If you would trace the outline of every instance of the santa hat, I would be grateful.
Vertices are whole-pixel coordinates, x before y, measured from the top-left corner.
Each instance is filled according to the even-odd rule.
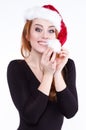
[[[64,44],[67,38],[67,29],[64,22],[63,23],[63,19],[60,13],[59,12],[54,6],[50,5],[45,5],[41,7],[35,6],[37,7],[28,8],[30,9],[26,10],[25,15],[24,14],[25,21],[30,20],[32,20],[36,18],[40,18],[45,19],[51,21],[58,31],[59,32],[57,38],[60,42],[62,46]]]

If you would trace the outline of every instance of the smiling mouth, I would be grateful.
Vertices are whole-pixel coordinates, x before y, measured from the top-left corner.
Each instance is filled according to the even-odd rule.
[[[47,41],[39,41],[37,42],[41,45],[47,46],[48,45]]]

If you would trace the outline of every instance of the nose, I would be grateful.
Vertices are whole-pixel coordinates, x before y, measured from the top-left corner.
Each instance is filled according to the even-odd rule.
[[[42,36],[43,39],[48,39],[49,37],[49,35],[47,31],[43,31]]]

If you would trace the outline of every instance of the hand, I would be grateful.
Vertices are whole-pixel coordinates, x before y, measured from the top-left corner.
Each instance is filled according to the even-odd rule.
[[[56,69],[56,53],[52,50],[54,49],[48,48],[47,48],[45,52],[43,54],[41,60],[41,65],[43,69],[44,74],[45,73],[52,74],[53,75]]]
[[[61,72],[63,68],[67,62],[69,57],[69,53],[66,49],[62,48],[60,52],[56,58],[56,69],[55,74]]]

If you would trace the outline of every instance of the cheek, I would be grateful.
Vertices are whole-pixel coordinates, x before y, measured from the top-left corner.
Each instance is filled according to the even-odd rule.
[[[32,48],[36,48],[37,44],[38,36],[37,34],[33,32],[33,33],[30,34],[30,41]]]
[[[34,31],[30,33],[30,41],[37,41],[39,37],[39,35],[35,32]]]
[[[47,38],[51,39],[55,39],[56,38],[56,34],[55,33],[48,36],[50,37]]]

